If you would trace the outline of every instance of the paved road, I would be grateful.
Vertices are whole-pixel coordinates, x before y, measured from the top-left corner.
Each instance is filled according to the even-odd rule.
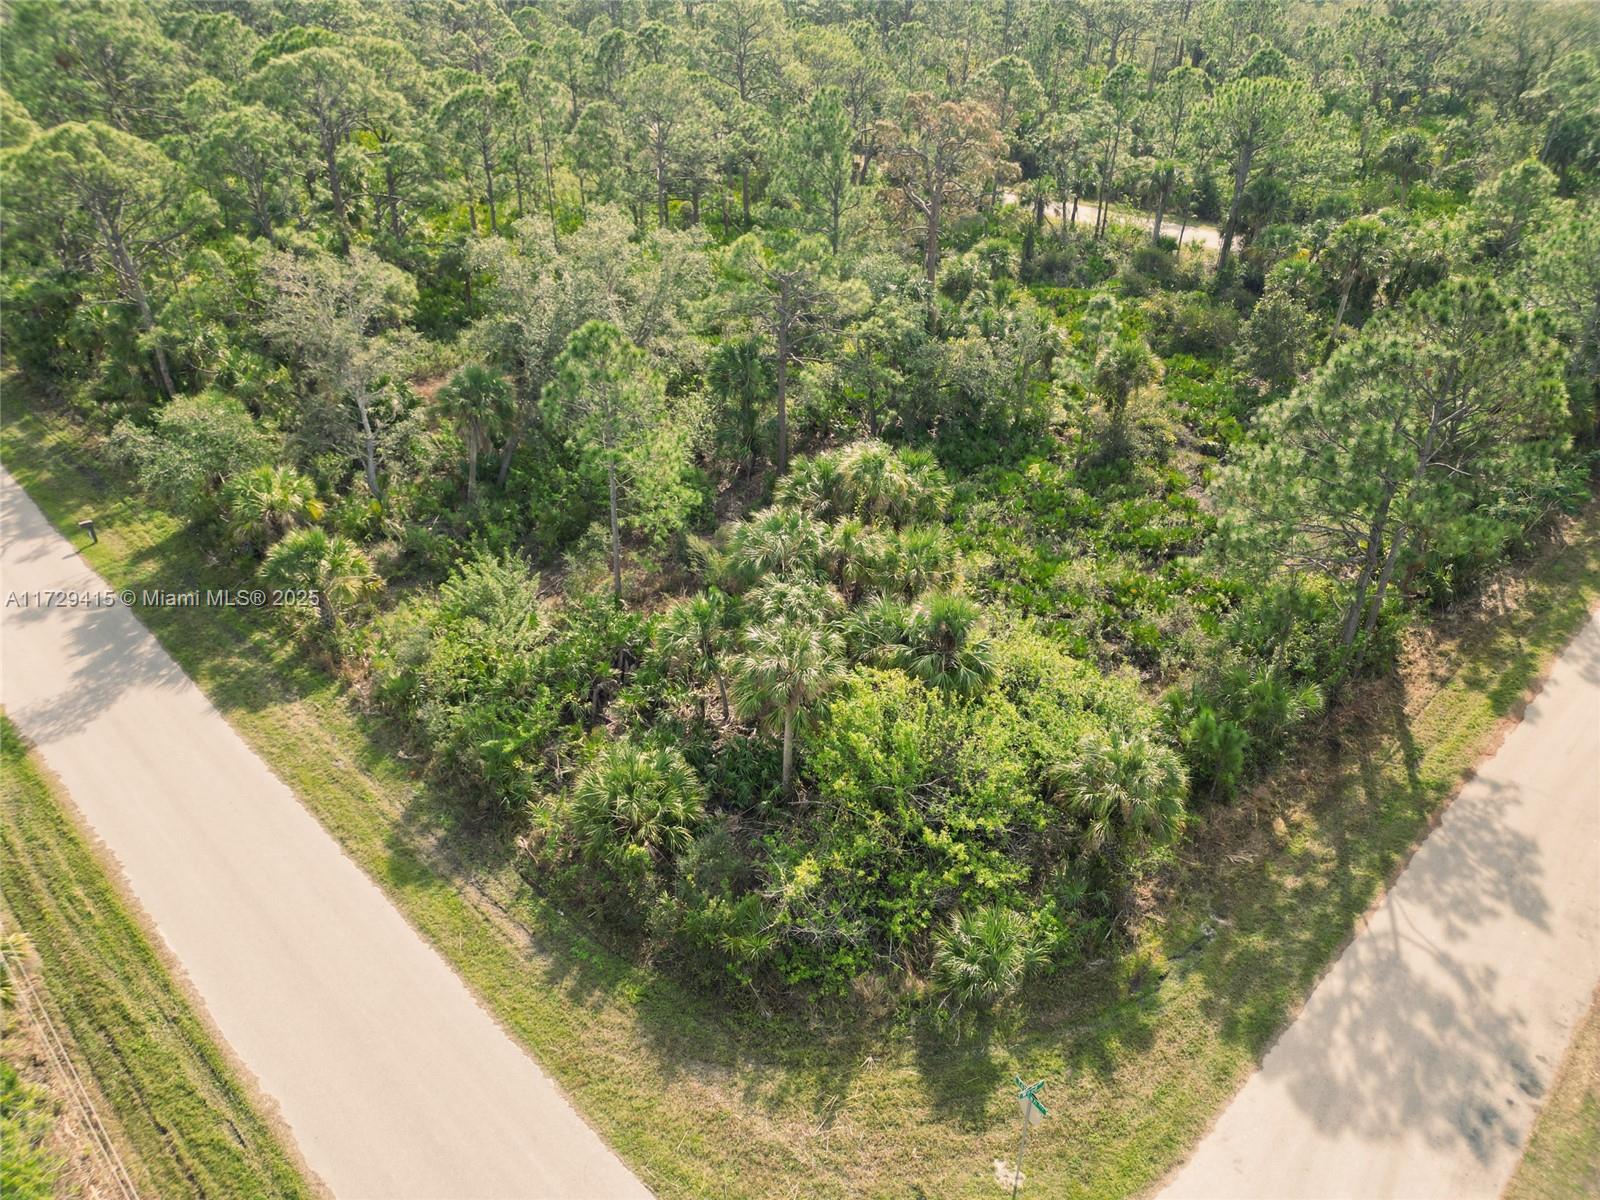
[[[120,863],[131,889],[180,963],[222,1035],[278,1107],[306,1160],[338,1197],[380,1200],[507,1197],[634,1198],[649,1194],[582,1120],[533,1061],[490,1018],[451,970],[248,747],[126,608],[0,608],[0,703],[63,783],[87,821]],[[82,593],[107,589],[13,481],[0,471],[0,595],[56,588]]]
[[[1600,618],[1592,618],[1562,656],[1523,720],[1462,791],[1373,915],[1163,1196],[1225,1200],[1497,1198],[1516,1166],[1540,1100],[1600,979]]]

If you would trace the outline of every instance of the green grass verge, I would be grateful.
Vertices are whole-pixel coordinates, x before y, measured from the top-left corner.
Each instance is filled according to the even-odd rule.
[[[10,1200],[38,1200],[60,1194],[57,1182],[61,1173],[62,1163],[44,1147],[55,1123],[54,1099],[49,1091],[22,1078],[10,1062],[0,1060],[0,1148],[0,1195]]]
[[[28,935],[40,962],[47,1002],[113,1111],[100,1115],[115,1122],[134,1157],[129,1167],[144,1192],[161,1197],[303,1197],[311,1194],[272,1128],[255,1111],[236,1074],[186,1000],[8,720],[0,717],[0,890],[9,921]]]
[[[1182,1156],[1232,1095],[1531,684],[1600,596],[1600,513],[1590,511],[1562,547],[1522,572],[1517,604],[1458,620],[1431,657],[1449,672],[1417,669],[1366,694],[1272,786],[1244,803],[1203,816],[1141,924],[1139,953],[1123,963],[1064,973],[1037,989],[1026,1011],[951,1042],[887,1020],[801,1020],[730,1014],[606,950],[517,877],[515,850],[460,829],[339,685],[293,650],[267,614],[212,609],[145,610],[139,614],[245,737],[572,1096],[576,1105],[650,1185],[664,1196],[994,1196],[994,1160],[1012,1155],[1015,1123],[1011,1075],[1047,1076],[1052,1120],[1030,1138],[1028,1172],[1033,1195],[1119,1197],[1150,1187]],[[71,427],[13,406],[0,431],[5,462],[64,533],[89,514],[98,517],[102,542],[85,556],[114,587],[180,587],[235,584],[172,519],[112,490]]]
[[[1535,1124],[1523,1159],[1502,1200],[1566,1200],[1570,1197],[1600,1196],[1600,994],[1580,1023],[1555,1082]]]

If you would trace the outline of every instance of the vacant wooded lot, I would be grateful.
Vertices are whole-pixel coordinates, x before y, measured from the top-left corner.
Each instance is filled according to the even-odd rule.
[[[167,649],[650,1186],[665,1194],[872,1194],[903,1178],[942,1194],[987,1194],[1013,1142],[1012,1075],[1045,1076],[1062,1131],[1029,1151],[1062,1194],[1125,1195],[1157,1180],[1213,1117],[1600,590],[1600,530],[1591,498],[1600,400],[1600,14],[1588,3],[1050,0],[846,3],[451,0],[241,4],[12,1],[0,27],[4,464],[115,589],[262,591],[262,605],[135,608]]]

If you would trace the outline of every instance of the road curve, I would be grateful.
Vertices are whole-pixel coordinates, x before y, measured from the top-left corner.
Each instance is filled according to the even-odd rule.
[[[87,822],[119,863],[132,892],[186,973],[217,1028],[278,1108],[306,1161],[336,1196],[355,1200],[474,1200],[509,1197],[609,1200],[649,1195],[521,1048],[485,1012],[454,973],[241,739],[127,608],[42,606],[0,608],[0,704],[62,782]],[[60,589],[82,595],[108,590],[8,475],[0,470],[0,596]]]
[[[1600,617],[1592,616],[1558,660],[1544,687],[1500,748],[1462,790],[1400,877],[1213,1129],[1161,1194],[1170,1200],[1389,1200],[1498,1198],[1518,1161],[1539,1103],[1600,980]]]

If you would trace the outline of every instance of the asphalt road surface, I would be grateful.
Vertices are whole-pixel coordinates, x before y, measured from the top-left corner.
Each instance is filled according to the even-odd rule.
[[[60,779],[83,816],[121,866],[129,887],[184,970],[217,1028],[278,1109],[306,1160],[336,1196],[362,1200],[527,1197],[596,1200],[649,1195],[521,1048],[486,1013],[454,973],[241,739],[127,608],[39,604],[0,608],[0,704]],[[7,474],[0,472],[0,598],[55,589],[82,596],[108,590]]]
[[[1172,1200],[1335,1200],[1498,1198],[1519,1159],[1536,1112],[1600,978],[1600,619],[1591,616],[1517,726],[1445,812],[1444,817],[1220,1120],[1162,1194]]]

